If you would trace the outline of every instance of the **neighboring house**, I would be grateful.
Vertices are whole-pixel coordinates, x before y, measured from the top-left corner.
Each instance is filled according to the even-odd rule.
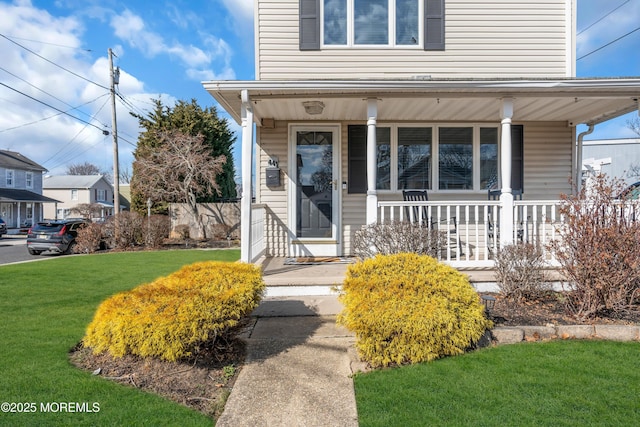
[[[0,215],[7,224],[7,228],[16,228],[27,227],[43,218],[43,206],[55,206],[57,200],[43,196],[43,174],[47,170],[38,164],[17,152],[0,150]]]
[[[351,255],[354,233],[366,224],[407,217],[402,189],[427,189],[430,202],[423,202],[433,216],[451,222],[455,215],[461,248],[448,248],[443,258],[458,266],[492,265],[487,218],[492,215],[500,223],[499,243],[505,245],[522,235],[529,241],[551,239],[557,219],[554,206],[561,194],[573,191],[569,179],[580,175],[581,153],[576,144],[578,124],[593,126],[638,109],[640,78],[575,78],[576,0],[498,0],[487,2],[453,0],[255,0],[256,81],[204,81],[203,86],[242,127],[242,261],[254,261],[258,256]],[[502,189],[500,201],[488,201],[488,188]],[[256,184],[251,181],[254,135],[256,143]],[[512,190],[523,190],[523,201],[513,201]],[[256,205],[252,205],[250,194],[255,193]],[[314,186],[318,197],[308,193]]]
[[[81,215],[72,211],[72,209],[82,204],[96,204],[100,206],[100,212],[96,212],[94,218],[103,218],[113,215],[114,204],[113,201],[113,186],[101,175],[66,175],[62,176],[48,176],[44,178],[43,187],[44,194],[61,201],[55,209],[45,208],[45,218],[63,219],[69,217],[77,217]]]
[[[619,179],[624,181],[630,185],[640,181],[640,138],[625,138],[621,139],[594,140],[583,141],[583,169],[591,171],[603,173],[610,177]]]

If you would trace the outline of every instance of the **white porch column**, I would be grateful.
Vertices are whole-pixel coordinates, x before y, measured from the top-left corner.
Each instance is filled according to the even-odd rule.
[[[511,131],[511,125],[513,114],[513,98],[505,98],[502,100],[501,117],[501,149],[500,153],[501,165],[501,193],[500,200],[501,204],[500,219],[500,243],[501,247],[513,243],[514,201],[511,185],[512,171],[512,154]]]
[[[253,190],[252,186],[253,140],[253,112],[248,90],[242,90],[241,95],[242,105],[241,109],[242,123],[242,151],[241,149],[242,157],[242,185],[241,208],[241,254],[240,261],[248,263],[252,262],[251,245],[252,245],[251,236],[252,221],[251,214],[252,196]]]
[[[21,217],[21,210],[22,202],[18,202],[17,207],[17,222],[16,224],[18,228],[20,228],[22,224]]]
[[[377,222],[377,190],[376,192],[377,154],[376,127],[377,121],[377,99],[371,98],[367,100],[367,157],[367,187],[366,210],[366,224],[373,224]]]

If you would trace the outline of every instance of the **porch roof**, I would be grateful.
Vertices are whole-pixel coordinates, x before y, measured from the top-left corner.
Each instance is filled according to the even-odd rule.
[[[361,121],[367,119],[367,98],[376,98],[380,100],[378,104],[378,121],[468,121],[483,122],[500,120],[501,98],[514,98],[514,121],[565,121],[571,126],[582,124],[597,124],[628,113],[637,110],[640,96],[640,77],[620,78],[522,79],[436,79],[378,80],[253,81],[208,81],[201,84],[237,122],[241,123],[241,90],[247,90],[253,105],[254,119],[259,126],[264,119],[299,121],[319,120],[350,121]],[[323,113],[311,115],[306,112],[303,103],[307,101],[321,101],[324,105]]]
[[[25,202],[48,203],[60,203],[60,201],[27,190],[15,189],[10,189],[2,188],[0,191],[0,202]]]

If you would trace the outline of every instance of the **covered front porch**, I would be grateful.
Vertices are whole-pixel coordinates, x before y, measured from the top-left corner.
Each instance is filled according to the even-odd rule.
[[[352,236],[364,226],[389,221],[425,222],[447,234],[447,244],[441,253],[441,259],[458,267],[491,268],[498,248],[517,241],[531,242],[544,250],[562,225],[558,210],[560,195],[573,192],[570,180],[579,184],[582,139],[595,125],[638,109],[639,79],[451,80],[404,80],[204,82],[204,86],[242,126],[242,182],[241,260],[252,263],[261,257],[311,255],[352,255]],[[400,149],[412,144],[427,147],[412,167],[422,168],[422,176],[405,177],[414,170],[400,165]],[[408,188],[428,191],[428,201],[403,201],[402,191]],[[490,189],[499,191],[497,201],[487,198]],[[310,172],[307,166],[321,159],[323,164]],[[575,128],[584,123],[588,130],[579,134]],[[410,132],[427,135],[417,142]],[[303,216],[312,211],[316,224]],[[253,182],[254,140],[256,173]],[[517,190],[523,199],[513,197]],[[552,254],[547,253],[548,260],[553,263]],[[315,173],[315,182],[307,178]]]
[[[0,215],[7,224],[8,228],[24,229],[29,227],[34,223],[44,219],[43,207],[44,203],[52,203],[56,205],[60,201],[27,190],[15,189],[6,189],[0,189]]]

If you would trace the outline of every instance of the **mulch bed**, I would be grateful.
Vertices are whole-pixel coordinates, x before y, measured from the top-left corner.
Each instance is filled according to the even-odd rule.
[[[492,294],[496,299],[495,306],[491,313],[497,326],[510,326],[529,325],[544,326],[548,324],[559,325],[602,324],[635,325],[640,324],[640,306],[637,311],[617,318],[600,317],[583,321],[578,320],[567,312],[565,305],[562,299],[562,293],[552,293],[538,301],[518,303],[513,303],[506,300],[499,295]]]
[[[215,419],[220,416],[245,358],[245,345],[242,340],[236,339],[225,345],[224,349],[203,349],[194,359],[175,362],[169,362],[154,358],[143,358],[131,355],[127,355],[121,358],[114,358],[107,353],[95,355],[88,349],[79,344],[69,353],[70,361],[79,368],[113,381],[160,395],[188,407],[201,412]]]

